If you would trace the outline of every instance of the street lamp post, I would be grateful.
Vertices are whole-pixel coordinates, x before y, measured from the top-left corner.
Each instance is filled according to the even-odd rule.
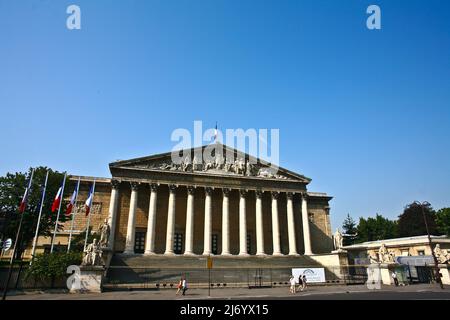
[[[433,248],[430,234],[426,217],[424,209],[425,206],[429,206],[430,204],[426,201],[422,202],[416,201],[414,203],[419,206],[421,207],[422,214],[424,221],[426,229],[428,240],[428,241],[435,266],[435,277],[438,284],[440,285],[441,289],[445,289],[442,283],[439,270],[437,257],[435,256]]]

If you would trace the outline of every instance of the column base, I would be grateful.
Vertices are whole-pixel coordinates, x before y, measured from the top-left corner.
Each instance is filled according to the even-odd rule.
[[[271,255],[274,256],[283,256],[285,255],[280,252],[275,252]]]
[[[289,256],[300,256],[300,254],[299,254],[295,252],[296,253],[289,253]]]
[[[175,253],[173,252],[165,252],[164,255],[167,256],[175,256]]]
[[[151,251],[145,251],[144,255],[147,256],[153,256],[157,255],[155,252]]]
[[[182,255],[187,256],[196,256],[196,254],[192,252],[186,252]]]
[[[313,255],[313,253],[311,252],[306,252],[302,255],[310,256],[308,255]]]
[[[229,252],[224,252],[219,255],[223,256],[231,256],[233,255]]]
[[[243,252],[244,253],[239,253],[239,256],[244,257],[250,256],[250,254]]]
[[[205,256],[213,256],[215,255],[210,252],[203,252],[202,255]]]
[[[261,253],[256,253],[256,256],[263,257],[267,256],[267,254],[263,252]]]

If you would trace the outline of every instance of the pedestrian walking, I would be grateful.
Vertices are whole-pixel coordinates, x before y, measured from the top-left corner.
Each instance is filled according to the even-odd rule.
[[[296,293],[296,281],[294,277],[295,276],[291,276],[290,281],[290,293]]]
[[[182,289],[183,281],[183,277],[181,277],[177,285],[177,290],[176,294],[177,296]]]
[[[394,271],[396,270],[394,270],[391,275],[394,281],[395,286],[399,286],[399,283],[396,272]]]
[[[188,284],[185,278],[183,278],[182,285],[182,295],[184,296],[185,294],[188,289]]]
[[[298,286],[297,291],[303,291],[303,284],[302,275],[299,275],[298,280]]]
[[[300,291],[305,291],[307,288],[307,282],[306,275],[303,274],[302,277],[302,290]]]

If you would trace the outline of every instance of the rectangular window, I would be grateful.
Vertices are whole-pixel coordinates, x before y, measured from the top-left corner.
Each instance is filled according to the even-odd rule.
[[[419,256],[424,256],[425,254],[424,250],[419,250],[418,253]]]
[[[251,251],[251,235],[249,234],[247,234],[247,253],[250,253]]]
[[[212,234],[212,254],[217,255],[218,253],[218,235],[216,234]]]
[[[182,254],[183,240],[183,234],[179,233],[175,233],[174,238],[174,247],[173,249],[175,254]]]

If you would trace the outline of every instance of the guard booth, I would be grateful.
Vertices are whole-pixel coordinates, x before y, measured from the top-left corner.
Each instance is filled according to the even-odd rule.
[[[408,281],[410,283],[430,283],[434,281],[434,274],[433,270],[434,266],[434,260],[432,256],[402,256],[397,258],[397,263],[398,263],[406,268]]]

